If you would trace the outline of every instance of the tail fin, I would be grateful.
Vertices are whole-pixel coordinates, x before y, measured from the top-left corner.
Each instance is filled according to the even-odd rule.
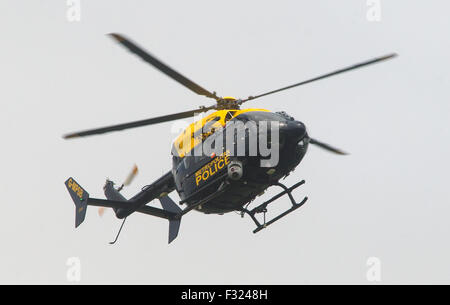
[[[75,211],[75,226],[76,228],[84,221],[86,214],[89,195],[71,176],[65,183],[71,197],[74,202],[76,208]]]
[[[159,198],[161,204],[164,210],[175,213],[177,213],[177,214],[183,210],[167,195],[166,196]],[[181,219],[182,218],[178,219],[169,219],[169,238],[168,240],[169,244],[177,237],[179,230]]]

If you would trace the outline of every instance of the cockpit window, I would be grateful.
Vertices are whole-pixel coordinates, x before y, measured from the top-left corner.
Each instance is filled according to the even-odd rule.
[[[213,121],[216,122],[220,120],[220,119],[219,115],[218,117],[214,117],[214,118],[208,120],[208,123]]]
[[[227,122],[233,118],[236,112],[237,111],[228,111],[225,117],[225,122]]]
[[[215,132],[215,127],[214,129],[213,125],[220,120],[220,117],[215,117],[206,122],[205,124],[201,129],[197,130],[194,134],[194,138],[201,136],[202,141],[209,137],[209,136]]]
[[[274,121],[284,122],[288,120],[287,119],[281,115],[276,113],[266,112],[257,111],[247,112],[238,116],[237,119],[241,118],[241,120],[245,121],[249,120],[260,121],[269,121],[267,122]]]

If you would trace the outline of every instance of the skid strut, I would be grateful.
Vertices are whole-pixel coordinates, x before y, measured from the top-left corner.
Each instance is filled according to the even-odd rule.
[[[305,183],[305,181],[303,180],[289,188],[279,182],[272,184],[275,186],[280,186],[284,190],[270,199],[258,206],[250,210],[243,208],[241,210],[242,213],[248,214],[255,223],[257,227],[252,233],[256,233],[260,231],[290,213],[301,207],[308,199],[308,197],[306,197],[299,203],[296,202],[292,195],[292,191]],[[266,218],[267,206],[284,195],[288,195],[289,198],[292,204],[292,207],[271,220],[266,222]],[[259,213],[263,213],[264,220],[262,225],[254,215]]]

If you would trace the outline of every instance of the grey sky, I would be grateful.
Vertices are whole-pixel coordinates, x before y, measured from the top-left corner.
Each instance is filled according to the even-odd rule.
[[[382,1],[382,22],[368,22],[366,1],[168,1],[157,4],[148,1],[82,0],[81,22],[69,23],[66,18],[66,1],[10,1],[0,1],[1,38],[0,75],[2,108],[0,112],[0,128],[2,135],[0,190],[2,205],[0,283],[66,283],[67,258],[80,257],[83,283],[174,283],[181,284],[290,283],[366,283],[367,259],[374,256],[382,260],[382,283],[450,283],[450,247],[448,243],[450,203],[448,180],[450,144],[449,139],[449,34],[448,1]],[[306,194],[311,198],[304,207],[266,230],[254,235],[252,222],[233,213],[223,216],[209,216],[193,212],[182,220],[180,237],[168,247],[166,221],[142,215],[130,216],[117,246],[108,245],[121,224],[110,212],[100,219],[95,208],[89,209],[86,222],[74,231],[74,207],[63,183],[67,177],[74,176],[94,197],[101,197],[105,178],[122,181],[135,162],[140,166],[140,176],[123,194],[130,196],[171,168],[170,145],[176,134],[170,133],[171,123],[71,141],[62,140],[61,135],[67,132],[161,115],[211,104],[208,99],[197,96],[134,57],[104,35],[110,32],[123,33],[201,85],[220,94],[242,97],[267,91],[389,52],[398,52],[400,57],[391,61],[251,102],[247,106],[286,112],[305,123],[311,136],[351,152],[347,157],[335,156],[312,146],[295,173],[285,181],[290,185],[304,178],[307,184],[295,193],[299,199]],[[283,199],[272,212],[280,211],[290,203]]]

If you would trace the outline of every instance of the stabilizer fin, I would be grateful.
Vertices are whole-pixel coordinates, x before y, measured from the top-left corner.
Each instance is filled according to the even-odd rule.
[[[75,205],[75,227],[77,228],[85,219],[87,208],[89,196],[88,192],[83,189],[71,176],[65,183],[71,197]]]
[[[170,212],[178,214],[183,211],[182,210],[170,197],[166,195],[166,196],[159,198],[159,200],[164,210]],[[174,219],[169,219],[169,235],[168,242],[169,244],[176,238],[178,234],[181,221],[181,218],[172,218]]]

